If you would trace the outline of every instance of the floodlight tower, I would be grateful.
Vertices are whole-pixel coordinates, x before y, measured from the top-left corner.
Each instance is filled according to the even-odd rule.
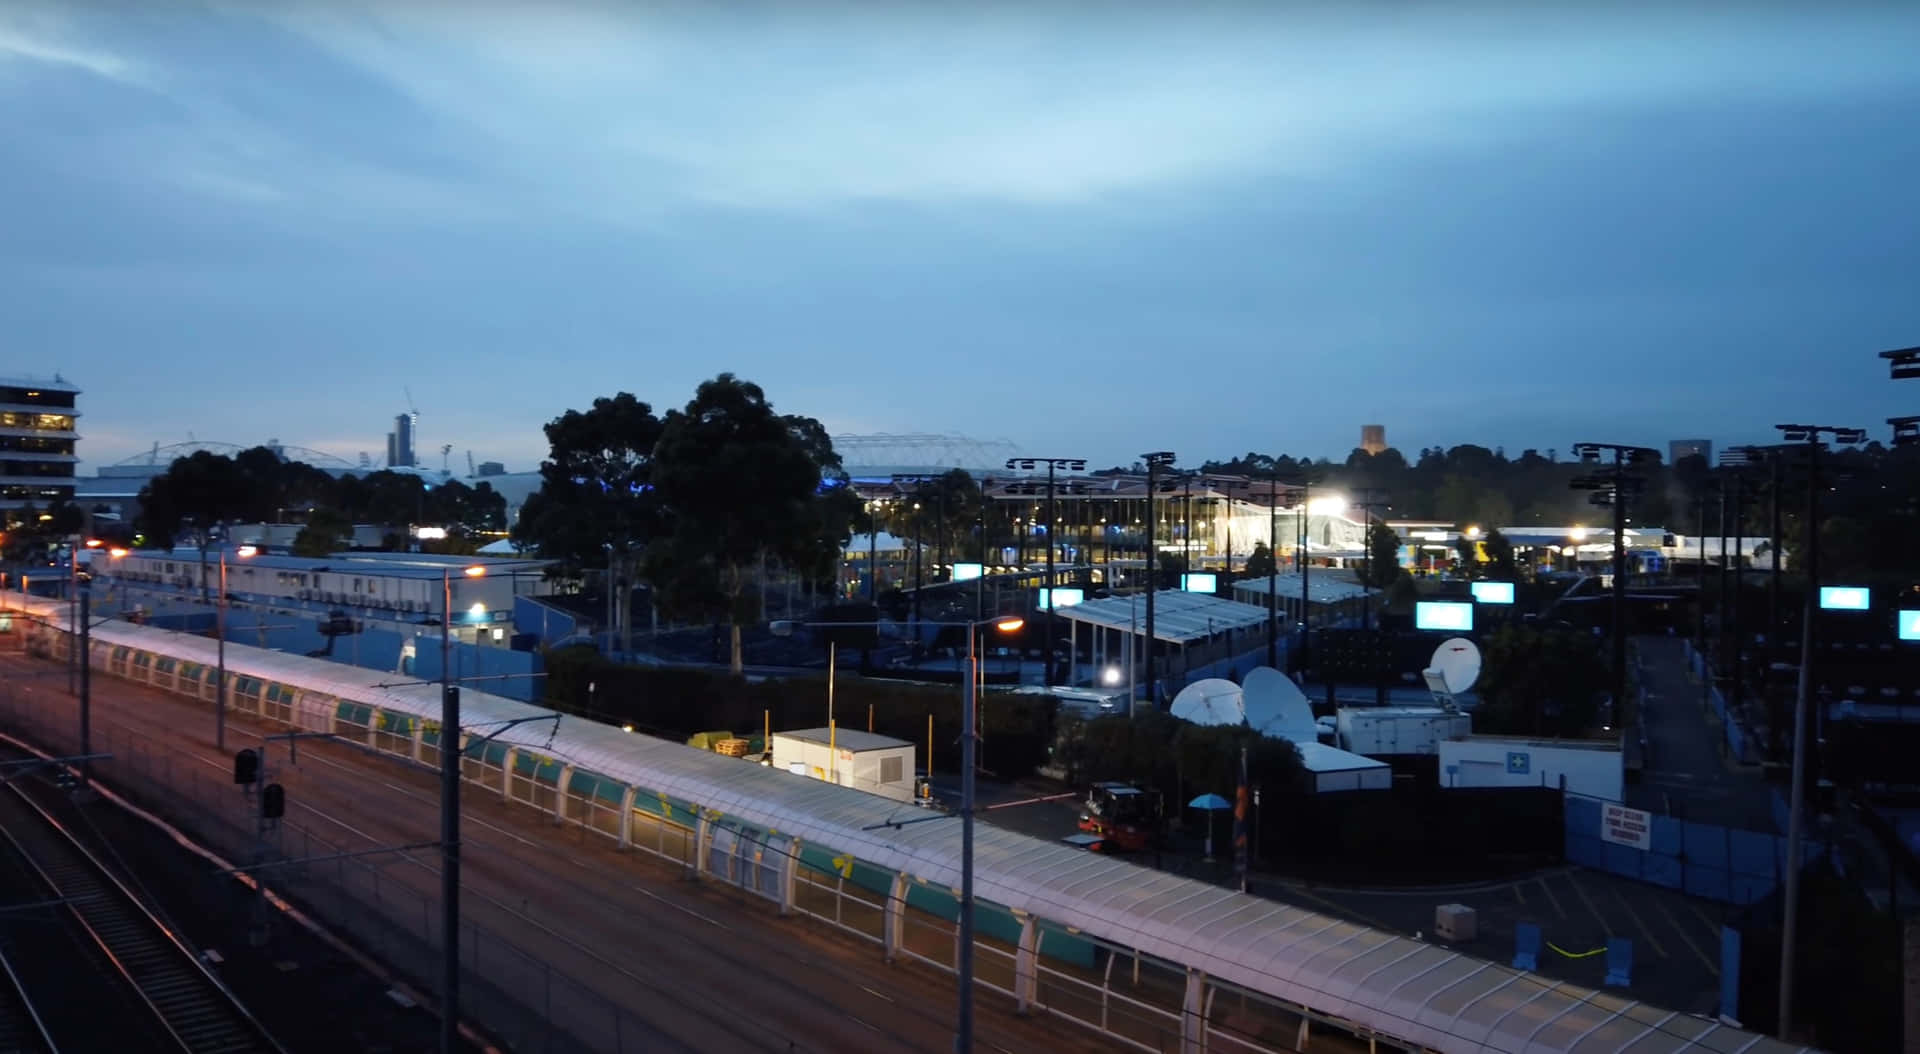
[[[1851,445],[1866,441],[1865,429],[1822,425],[1784,424],[1776,426],[1787,443],[1806,443],[1808,479],[1805,537],[1806,594],[1803,608],[1800,659],[1793,723],[1791,788],[1778,1004],[1780,1036],[1788,1036],[1791,1027],[1804,813],[1806,766],[1810,724],[1809,701],[1813,660],[1813,628],[1818,605],[1818,546],[1819,488],[1818,459],[1822,436],[1831,436],[1836,444]]]
[[[1046,542],[1047,612],[1043,669],[1043,685],[1050,688],[1054,683],[1055,604],[1054,599],[1058,584],[1055,578],[1055,529],[1056,523],[1055,500],[1056,468],[1073,472],[1084,472],[1087,465],[1086,459],[1049,457],[1039,458],[1023,458],[1009,458],[1005,463],[1008,470],[1032,471],[1044,464],[1047,470],[1046,492],[1045,529]]]
[[[1155,597],[1158,590],[1155,568],[1155,540],[1154,497],[1160,481],[1160,470],[1172,465],[1177,458],[1173,451],[1155,451],[1141,455],[1147,467],[1146,552],[1145,566],[1147,583],[1145,611],[1145,643],[1146,661],[1145,672],[1151,706],[1158,707],[1158,697],[1155,663]]]
[[[1595,503],[1613,505],[1613,600],[1612,625],[1613,690],[1615,714],[1624,704],[1626,693],[1626,574],[1625,541],[1627,498],[1645,484],[1645,480],[1628,474],[1629,467],[1653,463],[1660,457],[1654,449],[1629,445],[1598,443],[1575,443],[1572,451],[1585,463],[1601,466],[1603,453],[1612,453],[1612,462],[1595,475],[1574,480],[1573,488],[1596,491]]]
[[[1891,380],[1920,379],[1920,346],[1879,353],[1881,358],[1888,360]],[[1893,429],[1892,444],[1898,446],[1920,444],[1920,415],[1887,419]]]

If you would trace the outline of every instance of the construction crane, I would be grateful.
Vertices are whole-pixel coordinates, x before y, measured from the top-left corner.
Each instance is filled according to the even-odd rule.
[[[466,452],[466,457],[469,469],[469,478],[477,476],[474,459],[470,448]]]
[[[443,476],[450,477],[450,453],[452,449],[452,444],[442,444],[443,466]]]

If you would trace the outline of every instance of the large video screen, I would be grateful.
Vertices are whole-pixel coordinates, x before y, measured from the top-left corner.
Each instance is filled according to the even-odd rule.
[[[1476,601],[1486,604],[1513,604],[1515,600],[1515,585],[1509,582],[1474,581],[1471,585],[1471,592]]]
[[[1417,602],[1415,614],[1416,629],[1459,632],[1470,632],[1473,628],[1473,604],[1463,602]]]
[[[1037,606],[1039,610],[1051,610],[1082,604],[1086,598],[1084,589],[1076,587],[1062,587],[1051,589],[1042,587],[1037,590]]]
[[[981,579],[983,571],[983,565],[979,563],[955,563],[952,570],[951,581],[960,582]]]
[[[1870,589],[1866,587],[1824,586],[1820,588],[1819,607],[1826,610],[1859,611],[1870,610]]]
[[[1217,574],[1208,572],[1182,574],[1182,590],[1210,594],[1217,592]]]
[[[1898,612],[1898,636],[1900,640],[1920,642],[1920,609],[1904,610]]]

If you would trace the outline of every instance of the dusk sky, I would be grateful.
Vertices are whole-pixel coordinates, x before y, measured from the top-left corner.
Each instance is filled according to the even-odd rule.
[[[837,433],[958,432],[1106,465],[1168,447],[1189,463],[1256,450],[1342,458],[1372,421],[1402,450],[1460,443],[1566,449],[1577,441],[1766,440],[1779,420],[1866,426],[1884,442],[1888,415],[1920,412],[1920,388],[1894,385],[1874,353],[1920,339],[1920,5],[1576,4],[948,5],[787,3],[710,5],[446,2],[0,3],[0,375],[61,373],[84,389],[81,454],[90,467],[184,439],[285,442],[378,461],[407,387],[420,411],[422,461],[438,468],[440,443],[527,470],[544,454],[543,421],[623,388],[664,409],[722,370],[761,382],[780,410],[817,416]]]

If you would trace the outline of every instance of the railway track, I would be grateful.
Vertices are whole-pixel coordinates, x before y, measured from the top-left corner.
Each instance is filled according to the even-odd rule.
[[[55,904],[106,971],[123,982],[133,1005],[147,1012],[137,1028],[160,1050],[212,1054],[285,1054],[283,1049],[186,945],[56,817],[13,782],[0,789],[0,840],[13,848],[26,881],[11,883],[17,888],[31,886],[44,903]],[[59,1025],[43,1026],[31,994],[37,986],[18,971],[26,965],[24,956],[7,957],[1,941],[0,1013],[22,1037],[22,1049],[84,1049],[91,1040],[69,1039]],[[63,993],[41,986],[43,1006]],[[0,1049],[15,1049],[5,1036],[0,1036]]]

